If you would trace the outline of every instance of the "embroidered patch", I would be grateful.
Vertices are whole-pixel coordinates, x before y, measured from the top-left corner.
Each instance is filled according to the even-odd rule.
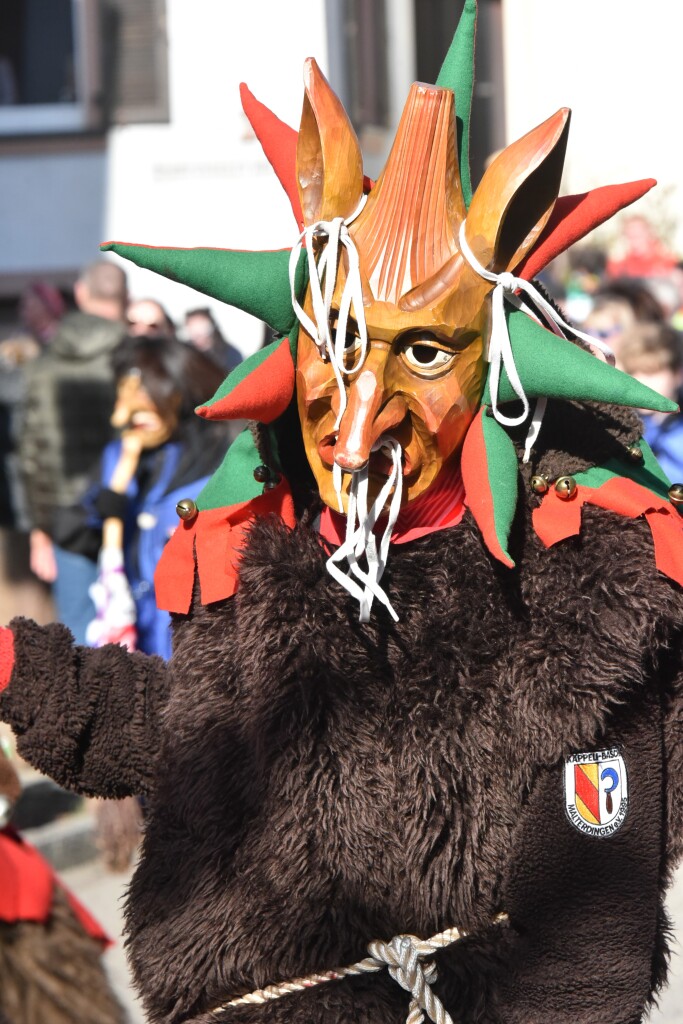
[[[628,812],[628,783],[626,767],[617,747],[594,752],[574,754],[566,758],[564,779],[565,807],[568,819],[577,830],[586,835],[609,838],[622,826]]]

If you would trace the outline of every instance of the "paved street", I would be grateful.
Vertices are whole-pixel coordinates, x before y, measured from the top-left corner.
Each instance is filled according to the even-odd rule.
[[[103,868],[98,861],[91,861],[86,864],[60,873],[61,878],[97,918],[116,943],[105,955],[105,963],[118,996],[128,1011],[130,1024],[144,1024],[145,1016],[133,993],[121,935],[123,923],[122,900],[130,875],[111,874]]]
[[[96,861],[85,865],[62,873],[63,878],[107,929],[112,937],[117,939],[116,946],[106,954],[106,964],[117,992],[129,1011],[131,1024],[144,1024],[144,1015],[132,992],[121,937],[122,918],[121,901],[129,876],[113,875],[105,872]],[[651,1015],[651,1024],[683,1024],[683,869],[678,872],[674,887],[670,895],[669,907],[678,939],[675,944],[670,975],[670,985],[660,1001],[660,1006]]]
[[[683,1024],[683,868],[679,868],[675,880],[674,885],[669,895],[668,906],[673,925],[675,938],[673,946],[668,988],[661,997],[659,1007],[651,1013],[651,1024]]]

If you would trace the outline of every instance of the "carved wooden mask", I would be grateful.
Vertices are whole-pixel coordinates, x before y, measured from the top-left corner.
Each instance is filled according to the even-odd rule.
[[[331,365],[322,358],[312,337],[301,327],[298,344],[297,375],[298,406],[306,452],[323,500],[332,507],[338,506],[331,476],[334,461],[348,474],[370,462],[370,495],[373,499],[387,475],[388,465],[383,453],[370,451],[381,435],[390,434],[401,444],[404,455],[404,501],[414,500],[431,485],[447,461],[457,459],[468,427],[478,408],[486,377],[485,351],[488,334],[488,296],[492,288],[464,262],[456,239],[465,216],[467,241],[480,264],[496,272],[513,269],[532,247],[549,218],[559,190],[570,111],[563,109],[496,157],[486,172],[466,213],[457,161],[454,94],[450,90],[418,83],[412,86],[385,169],[369,195],[363,211],[350,225],[350,234],[359,253],[369,351],[358,372],[345,378],[347,405],[338,430],[334,430],[340,395]],[[297,153],[299,191],[306,225],[354,213],[363,194],[362,160],[358,141],[343,107],[313,60],[305,64],[305,96]],[[346,253],[340,258],[332,318],[340,300],[347,272]],[[358,340],[352,323],[346,339],[351,366]],[[304,308],[312,315],[309,295]]]

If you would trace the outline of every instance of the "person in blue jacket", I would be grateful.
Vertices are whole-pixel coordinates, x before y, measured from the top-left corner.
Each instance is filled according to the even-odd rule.
[[[680,334],[669,325],[664,323],[635,324],[624,334],[620,352],[623,369],[641,382],[668,398],[681,404],[681,390],[683,386],[683,343]],[[683,479],[683,413],[665,414],[641,409],[644,427],[643,436],[655,455],[661,467],[672,482]]]
[[[212,361],[189,345],[162,337],[132,337],[125,339],[113,356],[116,385],[116,401],[111,421],[120,434],[103,452],[96,482],[88,489],[73,520],[81,525],[72,532],[72,541],[96,559],[99,546],[100,575],[92,594],[99,614],[89,629],[88,642],[94,646],[119,641],[148,653],[171,657],[170,614],[157,608],[153,581],[156,565],[163,549],[179,522],[176,506],[180,499],[195,498],[225,455],[230,439],[224,424],[205,422],[194,415],[194,408],[210,399],[224,377]]]

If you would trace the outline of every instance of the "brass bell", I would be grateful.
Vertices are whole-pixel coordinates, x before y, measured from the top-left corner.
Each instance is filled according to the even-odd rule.
[[[539,474],[531,477],[530,481],[530,485],[533,492],[540,495],[547,493],[549,489],[549,481],[547,477]]]
[[[644,457],[641,447],[636,443],[632,443],[626,446],[626,452],[630,460],[636,463],[643,463]]]
[[[668,494],[670,502],[681,511],[681,507],[683,506],[683,483],[675,483],[668,489]]]
[[[190,521],[196,517],[198,513],[197,506],[193,499],[186,498],[179,501],[176,506],[176,511],[180,519],[186,522]]]
[[[253,475],[256,482],[266,484],[270,478],[270,470],[264,465],[259,465],[254,468]]]
[[[577,487],[575,479],[571,476],[562,476],[557,479],[555,483],[555,490],[559,498],[566,501],[572,499],[576,493]]]

